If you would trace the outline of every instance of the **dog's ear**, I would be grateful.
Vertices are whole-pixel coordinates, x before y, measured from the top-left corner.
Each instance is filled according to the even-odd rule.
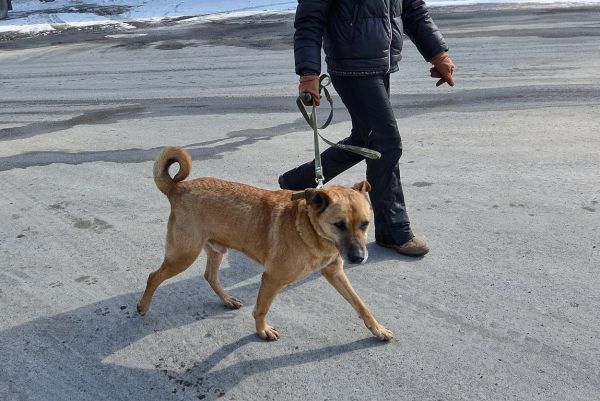
[[[366,193],[369,192],[370,192],[371,188],[370,184],[366,181],[361,181],[363,182],[356,183],[352,188],[357,191]]]
[[[315,208],[316,212],[320,214],[322,212],[327,208],[330,202],[330,199],[327,194],[320,190],[310,188],[305,190],[305,196],[307,204],[312,207]]]

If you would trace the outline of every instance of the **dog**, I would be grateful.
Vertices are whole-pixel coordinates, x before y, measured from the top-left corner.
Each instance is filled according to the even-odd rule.
[[[208,257],[204,277],[225,306],[234,309],[240,308],[243,304],[220,285],[218,270],[228,248],[239,251],[265,267],[253,314],[257,333],[262,340],[278,340],[280,333],[266,321],[266,315],[277,293],[285,287],[304,278],[317,269],[354,308],[366,326],[376,338],[386,341],[393,340],[394,334],[379,323],[353,288],[343,270],[344,257],[351,263],[364,263],[369,255],[365,245],[372,208],[368,196],[371,187],[366,180],[350,188],[335,186],[319,189],[308,189],[298,194],[288,190],[269,191],[243,184],[208,177],[185,181],[191,170],[192,160],[188,152],[178,147],[166,147],[156,158],[153,170],[154,179],[158,188],[170,201],[171,211],[167,226],[166,246],[164,259],[160,268],[149,274],[146,288],[136,309],[142,316],[147,312],[154,292],[162,282],[186,270],[204,249]],[[169,166],[179,163],[179,170],[173,178],[169,175]]]

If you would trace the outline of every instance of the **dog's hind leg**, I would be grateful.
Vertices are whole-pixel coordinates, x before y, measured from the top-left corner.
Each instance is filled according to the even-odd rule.
[[[160,268],[150,274],[147,281],[147,286],[141,299],[137,306],[138,311],[142,316],[146,313],[148,309],[155,291],[158,286],[167,279],[171,278],[187,269],[196,259],[199,253],[199,251],[193,254],[178,255],[177,257],[170,258],[166,256]]]
[[[173,230],[177,228],[170,217],[168,228],[165,257],[159,269],[151,273],[148,278],[146,288],[142,297],[137,306],[138,311],[142,316],[147,312],[156,288],[164,281],[182,272],[192,265],[198,256],[202,248],[204,241],[200,239],[194,242],[184,241],[177,241],[177,237],[182,239],[183,235],[177,235]]]
[[[238,309],[243,305],[241,301],[227,293],[222,286],[219,279],[219,270],[223,257],[227,250],[227,248],[219,244],[209,240],[204,247],[207,255],[207,262],[204,277],[216,294],[221,300],[226,307],[233,309]]]

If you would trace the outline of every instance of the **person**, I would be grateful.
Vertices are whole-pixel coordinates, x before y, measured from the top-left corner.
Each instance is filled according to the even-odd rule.
[[[399,160],[402,154],[401,138],[390,100],[390,74],[398,71],[403,43],[403,32],[410,38],[426,61],[431,62],[430,76],[438,79],[437,86],[447,83],[454,87],[453,75],[455,67],[448,54],[448,48],[442,35],[433,21],[423,0],[298,0],[294,25],[295,29],[294,40],[295,70],[299,77],[299,93],[311,93],[312,100],[305,103],[320,105],[319,78],[321,71],[321,47],[324,47],[326,65],[334,87],[350,114],[352,125],[350,136],[339,143],[371,148],[382,153],[379,160],[366,159],[366,175],[371,187],[370,197],[373,207],[376,243],[391,248],[404,255],[417,257],[424,255],[430,250],[425,240],[414,235],[411,229],[404,199],[399,168]],[[336,148],[329,148],[321,154],[325,183],[365,158]],[[282,174],[278,179],[281,189],[299,190],[316,186],[314,160]]]

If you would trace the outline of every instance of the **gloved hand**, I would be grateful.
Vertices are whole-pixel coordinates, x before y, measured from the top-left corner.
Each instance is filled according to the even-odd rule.
[[[430,76],[434,78],[440,78],[436,84],[436,86],[439,86],[446,82],[451,86],[455,84],[452,76],[455,70],[455,66],[451,59],[446,52],[442,52],[433,57],[430,61],[434,66],[430,70]]]
[[[320,106],[319,75],[307,75],[305,76],[301,76],[299,82],[299,94],[307,93],[311,94],[312,98],[311,100],[307,102],[303,100],[304,105],[309,106],[313,104],[313,101],[316,106]]]

